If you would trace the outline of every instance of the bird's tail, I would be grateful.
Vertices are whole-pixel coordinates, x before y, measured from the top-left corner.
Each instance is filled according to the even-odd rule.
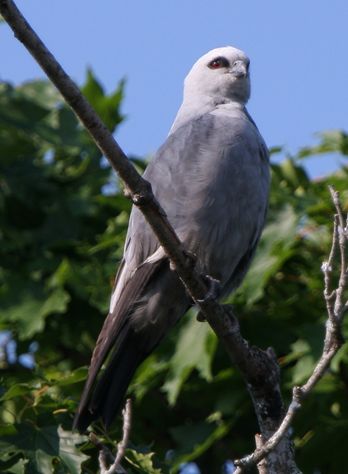
[[[192,303],[175,272],[170,270],[167,260],[150,263],[145,263],[138,268],[123,288],[114,311],[108,315],[105,321],[93,353],[88,376],[73,426],[82,433],[96,419],[101,418],[107,428],[110,424],[120,408],[125,394],[136,369],[142,362],[157,346],[168,331],[185,312]],[[101,370],[104,363],[105,369]]]
[[[120,410],[125,395],[130,382],[137,368],[145,358],[147,354],[142,353],[137,346],[136,338],[128,330],[126,335],[121,334],[120,342],[116,343],[117,349],[108,357],[107,366],[95,383],[91,399],[83,397],[74,420],[73,428],[82,432],[86,431],[87,427],[94,421],[100,418],[107,429],[114,418]]]

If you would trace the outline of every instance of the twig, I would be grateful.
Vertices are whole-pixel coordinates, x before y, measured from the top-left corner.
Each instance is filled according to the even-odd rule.
[[[336,239],[337,239],[340,251],[340,273],[334,308],[335,315],[337,324],[341,323],[344,312],[342,299],[344,290],[346,288],[347,278],[347,267],[346,250],[345,246],[347,239],[348,225],[348,215],[345,223],[339,197],[339,193],[331,186],[329,186],[330,193],[337,212],[336,216],[337,222],[337,235]]]
[[[104,445],[100,441],[94,433],[90,433],[89,439],[99,450],[99,454],[98,458],[100,470],[100,474],[122,474],[126,472],[120,464],[125,454],[126,449],[128,444],[131,427],[131,399],[127,399],[125,406],[122,412],[123,420],[123,435],[121,440],[117,447],[117,453],[115,459],[110,450]]]
[[[89,435],[89,439],[93,445],[94,444],[97,447],[99,451],[98,458],[99,466],[101,471],[107,469],[106,465],[112,464],[114,461],[114,457],[111,452],[99,439],[96,435],[95,433],[91,432]]]
[[[20,40],[40,65],[86,128],[99,148],[126,185],[130,199],[139,207],[155,234],[174,268],[194,301],[219,338],[224,344],[230,357],[242,373],[250,393],[263,437],[267,440],[278,427],[283,414],[283,405],[280,391],[279,368],[275,357],[271,350],[264,351],[250,346],[240,333],[238,321],[229,309],[222,306],[213,298],[206,298],[207,288],[201,276],[197,272],[159,204],[154,197],[149,183],[142,179],[112,136],[75,84],[65,72],[24,18],[12,0],[0,0],[0,12],[14,32],[16,37]],[[288,472],[289,463],[295,466],[291,450],[290,436],[285,435],[281,451],[278,447],[276,455],[278,468],[271,466],[276,464],[269,458],[269,474]]]
[[[123,458],[128,444],[131,426],[131,399],[127,399],[125,406],[122,412],[123,420],[123,436],[121,441],[118,446],[118,449],[114,465],[118,466]],[[111,474],[117,471],[109,471],[105,474]]]
[[[267,460],[268,459],[264,458],[257,464],[258,473],[261,474],[268,474]],[[257,450],[262,448],[264,444],[264,440],[262,436],[263,435],[257,434],[255,436],[255,442]]]
[[[234,474],[238,474],[256,464],[275,448],[288,431],[293,420],[297,412],[301,407],[304,400],[310,393],[314,387],[324,375],[333,358],[343,343],[343,337],[341,333],[342,319],[348,305],[342,301],[342,296],[347,287],[347,265],[346,248],[348,244],[348,239],[347,226],[344,226],[343,214],[339,198],[339,193],[330,186],[329,188],[334,205],[337,213],[334,217],[334,221],[331,250],[327,261],[322,264],[322,270],[324,274],[324,298],[326,302],[327,313],[328,317],[326,325],[326,330],[323,351],[321,356],[311,375],[305,384],[300,387],[294,387],[292,400],[284,417],[277,431],[264,443],[262,447],[257,447],[253,453],[233,462],[238,467]],[[339,251],[340,264],[340,275],[338,281],[337,288],[331,292],[331,279],[334,266],[334,261],[337,255],[337,251]]]

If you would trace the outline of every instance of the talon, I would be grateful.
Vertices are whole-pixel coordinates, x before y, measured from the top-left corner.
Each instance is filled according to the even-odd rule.
[[[184,249],[184,253],[189,262],[192,266],[193,267],[195,267],[197,260],[197,255],[194,253],[190,251]]]
[[[198,304],[199,303],[204,303],[210,300],[217,299],[218,299],[221,294],[221,286],[220,281],[208,275],[203,275],[202,277],[208,288],[207,292],[204,298],[202,299],[197,299]]]

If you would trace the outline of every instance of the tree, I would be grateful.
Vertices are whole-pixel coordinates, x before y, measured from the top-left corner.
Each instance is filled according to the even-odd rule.
[[[117,253],[122,252],[118,232],[123,232],[129,210],[129,203],[114,188],[115,196],[106,195],[102,190],[109,182],[110,170],[103,164],[102,157],[75,119],[46,83],[36,83],[15,89],[4,84],[1,131],[6,167],[2,170],[3,236],[3,329],[13,325],[21,353],[32,340],[40,344],[35,375],[3,357],[7,389],[3,397],[2,457],[3,468],[9,472],[50,472],[52,461],[56,472],[78,472],[83,461],[85,472],[96,472],[95,449],[85,442],[78,455],[72,445],[84,440],[68,432],[84,372],[76,367],[87,362],[99,321],[105,311]],[[266,230],[254,267],[234,301],[244,334],[261,347],[272,345],[281,357],[286,389],[293,382],[298,383],[312,370],[315,356],[322,339],[322,324],[325,312],[321,295],[322,279],[319,263],[325,258],[330,240],[329,224],[332,211],[326,188],[328,180],[343,191],[346,183],[346,168],[329,178],[313,184],[298,163],[290,159],[274,167],[274,188],[271,199],[270,223]],[[131,389],[137,398],[132,439],[136,450],[127,451],[127,461],[138,471],[151,472],[151,455],[138,448],[150,440],[156,440],[156,462],[162,462],[161,471],[176,470],[182,461],[198,458],[206,472],[214,472],[227,457],[235,457],[252,449],[250,435],[257,430],[240,376],[227,360],[208,327],[187,317],[177,330],[138,372]],[[318,467],[322,472],[342,472],[337,436],[345,436],[344,409],[345,352],[341,351],[332,370],[316,389],[317,404],[305,407],[308,417],[297,420],[300,465],[307,471]],[[112,129],[121,118],[114,108],[119,102],[122,88],[110,97],[105,97],[101,88],[90,73],[85,90],[89,98]],[[347,136],[343,133],[325,135],[318,149],[301,150],[297,158],[316,152],[339,151],[347,155]],[[321,447],[328,444],[323,429],[336,428],[329,440],[335,443],[327,460]],[[300,452],[314,441],[316,445],[316,457],[311,459]],[[168,411],[163,393],[175,407]],[[311,430],[312,439],[308,434],[308,420],[314,420]],[[329,418],[321,421],[322,412]],[[342,196],[347,208],[347,195]],[[338,454],[332,459],[333,448]]]
[[[2,83],[0,92],[1,150],[1,330],[11,330],[12,338],[2,344],[3,391],[1,413],[1,469],[10,472],[44,472],[52,461],[57,472],[79,472],[81,462],[93,473],[96,451],[86,440],[68,432],[81,388],[93,343],[106,311],[115,268],[120,257],[130,204],[122,195],[101,155],[48,82],[34,82],[17,87]],[[273,166],[273,183],[268,224],[252,269],[233,301],[246,337],[262,347],[272,346],[278,355],[283,374],[283,391],[288,394],[292,384],[301,383],[311,371],[320,351],[325,316],[320,265],[329,251],[332,208],[327,191],[328,182],[340,190],[344,205],[348,206],[346,187],[347,171],[344,166],[331,176],[311,182],[299,161],[316,153],[337,152],[347,156],[348,138],[342,131],[322,134],[320,146],[301,150],[297,156]],[[228,458],[234,458],[252,449],[251,434],[257,430],[252,410],[239,374],[230,364],[209,327],[188,315],[154,355],[139,370],[131,388],[136,400],[132,442],[135,448],[154,442],[157,463],[169,457],[171,467],[196,458],[211,473]],[[299,464],[305,472],[342,472],[345,466],[344,439],[347,434],[345,394],[347,387],[347,348],[337,356],[331,369],[315,390],[294,427]],[[123,90],[122,82],[113,94],[107,97],[90,70],[83,90],[108,120],[111,129],[123,118],[119,111]],[[26,368],[19,358],[9,357],[10,341],[17,342],[17,354],[25,353],[32,342],[38,343],[34,369]],[[151,463],[150,456],[133,451],[126,455],[135,465]],[[120,437],[117,425],[111,436]],[[83,446],[73,449],[74,442]]]

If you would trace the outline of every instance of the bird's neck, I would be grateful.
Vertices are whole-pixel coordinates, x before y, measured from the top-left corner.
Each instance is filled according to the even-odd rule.
[[[227,108],[231,110],[236,110],[245,111],[245,104],[239,101],[227,98],[219,97],[212,97],[204,95],[199,95],[197,94],[189,98],[185,98],[177,114],[169,133],[169,135],[186,123],[205,114],[213,111],[219,108]]]

